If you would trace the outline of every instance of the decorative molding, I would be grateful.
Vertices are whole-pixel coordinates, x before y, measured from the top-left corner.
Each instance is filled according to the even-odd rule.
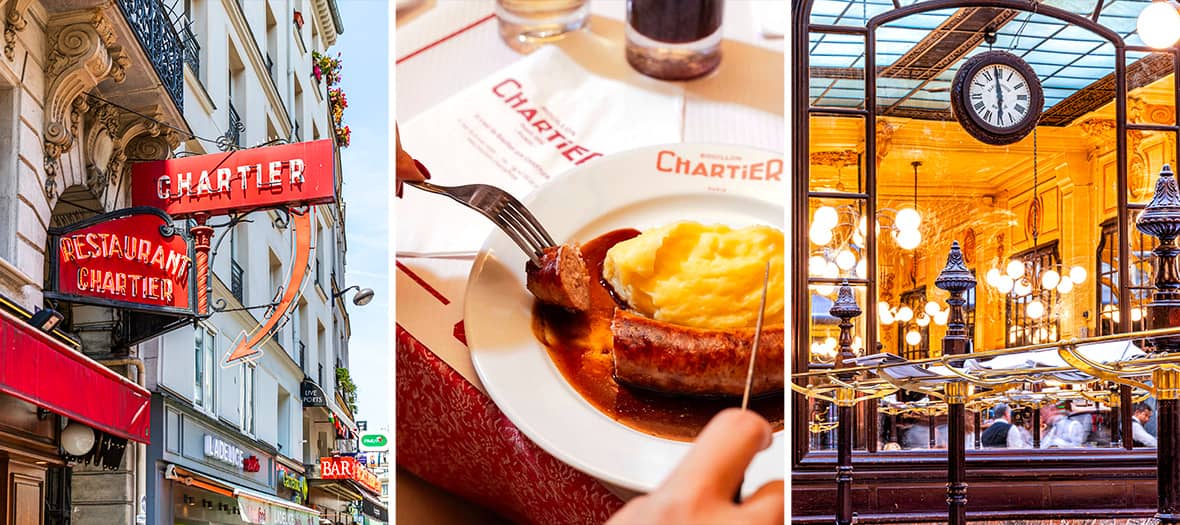
[[[1112,73],[1097,80],[1054,105],[1043,114],[1040,123],[1044,126],[1067,126],[1079,118],[1092,112],[1113,101],[1115,94],[1115,75]],[[1152,53],[1128,65],[1126,75],[1128,92],[1134,89],[1148,85],[1173,72],[1173,60],[1170,54]]]
[[[810,153],[810,163],[813,165],[838,167],[853,166],[859,164],[859,152],[852,150],[845,150],[841,151],[819,151]]]
[[[1000,28],[1020,14],[1017,10],[987,7],[972,7],[959,9],[897,60],[881,72],[881,77],[900,78],[915,80],[928,80],[934,78],[947,69],[972,50],[977,48],[984,39],[984,32],[989,28]]]
[[[878,169],[885,158],[890,152],[893,142],[893,138],[896,128],[892,123],[882,118],[877,118],[876,123],[875,137],[876,145],[876,155],[875,153],[876,166]]]
[[[24,29],[27,25],[27,20],[24,14],[33,0],[13,0],[12,4],[4,14],[4,22],[5,26],[4,33],[4,53],[7,59],[13,60],[15,55],[15,47],[18,33]]]
[[[46,66],[47,82],[45,104],[46,121],[44,135],[45,192],[51,202],[58,194],[59,157],[70,150],[78,133],[79,120],[90,108],[84,95],[109,77],[121,84],[132,61],[117,43],[114,29],[99,8],[59,16],[49,27],[49,54]]]

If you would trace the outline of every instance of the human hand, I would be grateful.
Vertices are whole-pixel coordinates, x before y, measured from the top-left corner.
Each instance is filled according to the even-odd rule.
[[[416,160],[404,151],[400,142],[400,134],[395,124],[396,158],[396,183],[395,190],[396,196],[400,198],[402,195],[402,185],[403,181],[423,181],[430,178],[430,173],[420,162]]]
[[[606,525],[707,525],[740,524],[746,525],[777,524],[784,523],[784,483],[780,479],[766,484],[740,504],[733,503],[733,496],[743,479],[745,470],[756,454],[770,446],[772,435],[770,424],[756,414],[734,408],[722,411],[710,421],[698,437],[692,449],[667,479],[654,492],[633,499],[608,521]]]

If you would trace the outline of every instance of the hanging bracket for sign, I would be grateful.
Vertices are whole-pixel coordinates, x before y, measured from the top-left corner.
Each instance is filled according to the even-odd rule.
[[[49,278],[43,294],[46,298],[71,302],[128,309],[177,316],[196,316],[197,282],[193,271],[194,251],[191,238],[163,211],[150,207],[133,207],[93,217],[66,227],[49,229]]]
[[[227,366],[261,357],[261,348],[283,324],[302,291],[308,275],[314,246],[311,228],[314,205],[336,202],[336,148],[331,138],[317,141],[266,146],[141,163],[132,166],[132,203],[157,207],[174,217],[190,219],[197,224],[189,229],[195,241],[194,273],[201,287],[197,289],[195,309],[198,316],[207,317],[220,312],[267,307],[266,318],[254,329],[242,333],[222,363]],[[232,218],[223,226],[232,227],[243,221],[246,214],[260,210],[277,210],[288,218],[283,225],[294,230],[293,252],[286,285],[278,290],[273,301],[263,305],[233,308],[222,298],[211,301],[213,279],[210,250],[214,227],[207,222],[212,216],[227,215]],[[219,247],[225,233],[215,242]]]

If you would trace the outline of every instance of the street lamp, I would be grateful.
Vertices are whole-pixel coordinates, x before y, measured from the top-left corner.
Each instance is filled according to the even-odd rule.
[[[357,291],[353,298],[353,303],[357,306],[363,306],[369,304],[375,296],[375,292],[369,288],[361,288],[357,285],[353,285],[342,290],[334,294],[332,298],[335,299],[340,297],[351,290],[356,289]]]

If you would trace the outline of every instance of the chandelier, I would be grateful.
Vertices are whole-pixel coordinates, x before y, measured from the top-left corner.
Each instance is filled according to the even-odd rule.
[[[1059,263],[1048,265],[1038,260],[1040,219],[1042,207],[1038,191],[1039,187],[1037,156],[1037,135],[1034,127],[1033,136],[1033,187],[1028,226],[1031,232],[1033,252],[1023,260],[1013,259],[1008,262],[1002,271],[997,267],[990,268],[984,277],[987,284],[1004,296],[1014,299],[1031,298],[1025,305],[1025,313],[1031,320],[1038,320],[1051,314],[1051,305],[1052,295],[1055,291],[1059,297],[1067,294],[1087,279],[1087,272],[1082,266],[1076,265],[1067,269]],[[1038,331],[1036,340],[1047,340],[1051,334]]]
[[[838,206],[820,205],[813,213],[809,230],[809,239],[816,248],[809,259],[809,274],[813,277],[820,277],[833,280],[838,279],[842,272],[855,277],[867,278],[867,265],[864,258],[868,221],[858,208],[851,204]],[[908,251],[916,249],[922,241],[921,231],[922,218],[917,209],[917,189],[918,167],[922,165],[921,161],[913,161],[913,207],[903,207],[897,210],[889,209],[877,210],[876,231],[887,228],[897,245],[902,249]],[[820,295],[831,296],[836,290],[834,283],[815,286]]]

